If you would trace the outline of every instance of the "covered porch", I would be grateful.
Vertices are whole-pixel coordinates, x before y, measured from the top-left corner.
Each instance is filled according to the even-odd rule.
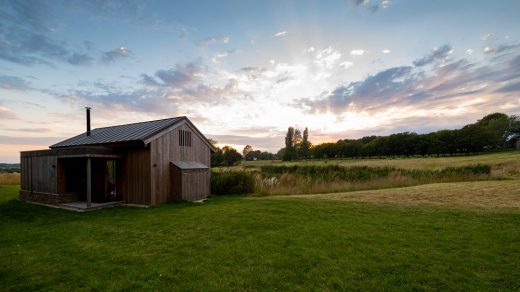
[[[120,205],[122,198],[122,154],[113,148],[95,147],[76,147],[74,148],[46,150],[42,151],[31,151],[22,154],[25,170],[28,174],[27,179],[20,192],[22,199],[29,202],[38,203],[78,211],[92,210]],[[46,174],[45,176],[39,174]]]
[[[96,208],[115,205],[112,203],[118,203],[122,200],[121,155],[115,154],[84,154],[82,155],[76,155],[58,156],[57,160],[58,168],[58,194],[71,194],[78,200],[74,202],[69,202],[60,205],[68,205],[73,208],[86,210]]]

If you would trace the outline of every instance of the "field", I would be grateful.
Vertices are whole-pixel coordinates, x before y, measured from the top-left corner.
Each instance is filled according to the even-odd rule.
[[[472,157],[440,158],[446,166],[474,164],[487,162],[495,172],[502,171],[500,180],[435,183],[401,188],[305,195],[277,196],[214,196],[204,203],[174,203],[148,208],[116,208],[84,213],[77,213],[18,202],[16,185],[0,185],[0,290],[305,290],[520,290],[520,181],[518,177],[518,153],[503,153]],[[437,158],[429,158],[422,169],[439,169]],[[412,170],[415,158],[409,161],[394,159],[403,167],[406,162]],[[366,160],[355,163],[385,163],[389,161]],[[326,163],[352,163],[334,160]]]
[[[295,195],[325,193],[332,193],[395,188],[414,186],[437,183],[481,181],[488,181],[520,178],[520,152],[511,151],[474,156],[439,157],[386,159],[362,159],[358,160],[346,159],[324,160],[314,160],[294,162],[270,161],[245,161],[240,165],[232,167],[214,169],[212,176],[212,187],[218,195],[231,191],[235,193],[246,192],[252,192],[258,195]]]
[[[416,169],[439,169],[448,166],[456,167],[474,164],[489,164],[496,168],[500,168],[504,165],[509,165],[514,164],[520,168],[520,151],[513,151],[509,152],[501,152],[489,154],[467,156],[443,157],[415,157],[411,158],[355,159],[328,159],[312,160],[301,162],[264,161],[244,161],[239,165],[230,169],[246,169],[257,168],[266,165],[329,165],[354,166],[362,166],[377,167],[392,166],[397,168]]]
[[[0,172],[0,185],[19,185],[20,183],[20,173],[12,172],[14,173]]]
[[[487,208],[503,208],[520,209],[520,180],[508,180],[504,181],[488,181],[445,183],[436,183],[410,187],[340,193],[326,194],[319,194],[291,196],[293,198],[299,198],[317,200],[350,201],[359,202],[382,203],[389,203],[403,205],[436,205]]]

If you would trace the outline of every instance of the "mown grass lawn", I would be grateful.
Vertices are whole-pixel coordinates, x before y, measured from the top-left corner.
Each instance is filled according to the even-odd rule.
[[[147,209],[121,208],[84,213],[78,213],[22,203],[16,200],[17,186],[0,186],[0,290],[33,290],[37,289],[70,290],[269,290],[335,290],[340,289],[387,290],[488,290],[493,289],[520,290],[520,211],[509,209],[503,211],[449,207],[382,205],[340,201],[229,197],[212,198],[205,204],[188,203],[170,204]]]

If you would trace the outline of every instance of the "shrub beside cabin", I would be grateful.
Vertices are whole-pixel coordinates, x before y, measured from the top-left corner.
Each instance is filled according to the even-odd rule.
[[[96,129],[90,130],[90,109],[87,107],[87,132],[50,146],[50,150],[25,151],[21,153],[21,181],[20,200],[69,207],[80,210],[101,207],[109,204],[154,205],[175,200],[198,200],[206,198],[210,192],[210,155],[215,149],[198,129],[185,117],[179,117]]]

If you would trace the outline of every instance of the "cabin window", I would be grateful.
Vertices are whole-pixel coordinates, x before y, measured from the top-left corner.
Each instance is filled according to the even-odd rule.
[[[180,130],[179,131],[179,146],[190,147],[192,146],[192,136],[190,131]]]

